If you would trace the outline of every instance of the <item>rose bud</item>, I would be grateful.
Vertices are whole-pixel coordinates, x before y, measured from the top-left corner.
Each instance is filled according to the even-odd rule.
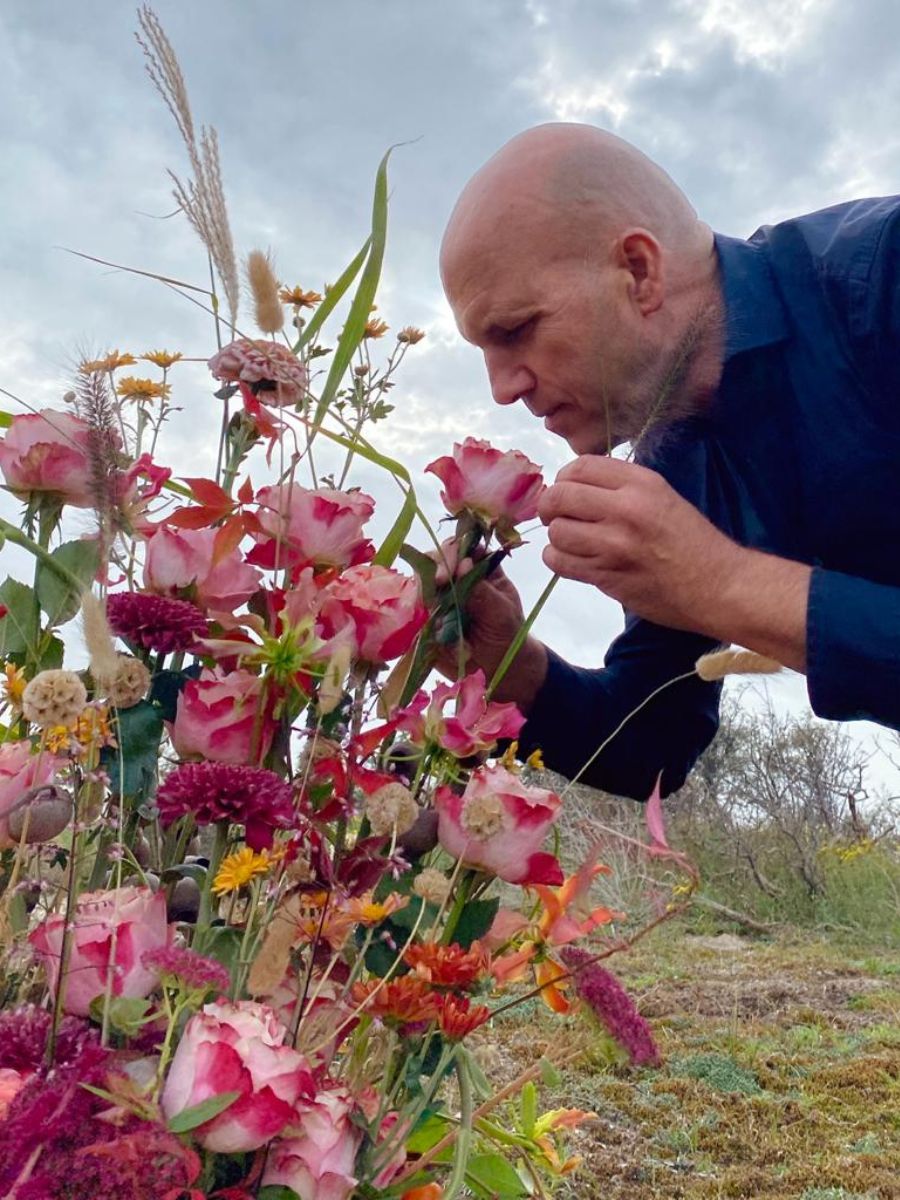
[[[10,838],[17,842],[21,840],[23,833],[28,844],[38,844],[48,842],[65,830],[73,816],[73,804],[70,795],[61,788],[52,784],[28,790],[8,813],[7,825]]]

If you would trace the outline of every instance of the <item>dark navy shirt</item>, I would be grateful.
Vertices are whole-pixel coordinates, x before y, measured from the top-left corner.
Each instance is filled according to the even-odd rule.
[[[741,544],[813,565],[807,628],[807,684],[812,709],[821,717],[839,720],[868,719],[900,729],[900,196],[847,203],[760,230],[747,241],[715,235],[727,322],[725,364],[716,401],[704,415],[669,429],[642,462],[658,471],[718,527]],[[540,746],[547,765],[571,778],[631,711],[667,680],[687,671],[713,644],[703,637],[664,628],[626,613],[626,630],[611,644],[602,669],[577,668],[552,653],[548,676],[519,739],[526,752]],[[618,732],[581,778],[608,791],[645,800],[661,770],[665,792],[678,787],[717,729],[719,688],[694,677],[664,689]]]

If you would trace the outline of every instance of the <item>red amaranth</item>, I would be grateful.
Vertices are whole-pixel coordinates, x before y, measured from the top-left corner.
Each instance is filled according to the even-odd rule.
[[[661,1058],[648,1023],[638,1012],[630,996],[615,976],[596,962],[591,961],[591,955],[584,950],[571,946],[561,951],[560,956],[565,965],[573,974],[572,983],[577,993],[611,1035],[627,1052],[633,1065],[657,1065]]]

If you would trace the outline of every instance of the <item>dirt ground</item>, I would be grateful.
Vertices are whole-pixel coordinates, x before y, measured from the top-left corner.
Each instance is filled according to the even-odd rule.
[[[782,1200],[900,1200],[900,954],[797,932],[761,942],[725,933],[701,936],[669,927],[609,963],[650,1021],[665,1060],[661,1069],[614,1068],[589,1049],[558,1086],[542,1093],[542,1108],[572,1106],[594,1112],[598,1119],[571,1134],[570,1150],[583,1158],[581,1169],[561,1182],[554,1194],[562,1200],[707,1200],[711,1198],[778,1198]],[[561,1023],[531,1001],[494,1024],[483,1053],[491,1059],[491,1078],[511,1079],[536,1058],[584,1038],[577,1023]]]

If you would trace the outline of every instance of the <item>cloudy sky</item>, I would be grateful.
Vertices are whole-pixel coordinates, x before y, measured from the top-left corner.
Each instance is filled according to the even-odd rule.
[[[601,0],[297,0],[290,4],[233,0],[158,0],[154,7],[177,51],[189,88],[195,120],[218,128],[227,198],[238,252],[271,246],[283,281],[314,289],[335,278],[366,236],[375,168],[388,145],[405,142],[393,155],[388,255],[379,309],[394,331],[409,322],[427,329],[427,340],[411,352],[393,397],[397,410],[375,439],[417,469],[469,432],[522,449],[553,473],[568,459],[566,449],[516,408],[494,409],[477,352],[457,338],[440,290],[435,259],[442,228],[458,192],[472,172],[512,134],[542,121],[567,120],[599,124],[632,141],[668,170],[714,229],[745,236],[762,224],[860,195],[897,192],[900,178],[900,5],[888,0]],[[0,385],[34,405],[57,403],[77,358],[116,347],[137,353],[162,346],[199,357],[212,352],[212,329],[203,313],[160,284],[94,266],[64,253],[60,246],[202,284],[205,258],[185,220],[174,217],[166,167],[185,172],[184,153],[174,124],[144,73],[133,4],[110,0],[6,0],[0,11],[0,211]],[[538,626],[543,637],[574,661],[595,665],[620,624],[619,610],[585,587],[565,585]],[[182,411],[162,457],[190,474],[211,460],[209,428],[217,422],[202,368],[184,366],[175,381]],[[546,582],[537,530],[511,571],[529,601]],[[786,679],[775,686],[777,702],[802,710],[803,681]],[[436,487],[424,480],[420,488],[436,514]],[[394,497],[382,487],[385,524]]]

